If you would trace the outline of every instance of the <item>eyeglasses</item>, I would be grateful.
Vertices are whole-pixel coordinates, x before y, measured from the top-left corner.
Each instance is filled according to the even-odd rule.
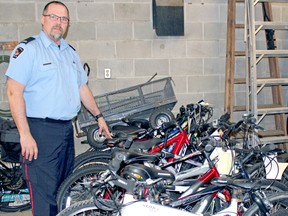
[[[69,22],[69,18],[64,16],[61,17],[54,14],[48,14],[44,15],[43,13],[43,16],[48,16],[49,17],[51,21],[58,21],[60,19],[61,22],[65,24],[67,24]]]

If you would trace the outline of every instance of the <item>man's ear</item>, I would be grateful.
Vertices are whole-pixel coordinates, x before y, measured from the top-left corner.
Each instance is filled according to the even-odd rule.
[[[40,19],[42,26],[44,23],[44,16],[42,14]]]

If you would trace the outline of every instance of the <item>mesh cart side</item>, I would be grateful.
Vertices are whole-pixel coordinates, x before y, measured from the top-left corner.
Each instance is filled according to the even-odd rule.
[[[166,108],[172,110],[175,105],[177,101],[175,95],[172,84],[172,77],[168,77],[152,81],[111,92],[100,95],[94,97],[98,105],[100,110],[103,114],[107,123],[111,125],[117,122],[121,121],[121,119],[125,117],[140,118],[144,118],[148,119],[152,111],[158,108]],[[83,105],[78,115],[78,123],[80,128],[86,133],[90,126],[97,124],[93,116],[88,112]]]

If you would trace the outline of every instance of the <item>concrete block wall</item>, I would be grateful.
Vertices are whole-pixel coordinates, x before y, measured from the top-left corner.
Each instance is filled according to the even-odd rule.
[[[215,115],[223,113],[224,84],[225,70],[226,17],[227,5],[226,0],[218,0],[208,1],[194,0],[184,1],[185,19],[185,35],[174,37],[158,37],[153,29],[152,10],[152,0],[65,0],[64,3],[69,7],[71,20],[69,31],[66,39],[79,53],[83,62],[87,62],[92,70],[89,79],[89,84],[95,95],[123,88],[145,82],[157,73],[156,79],[168,76],[172,76],[175,83],[175,90],[178,101],[173,111],[177,112],[179,107],[188,103],[192,103],[202,99],[212,104],[215,108]],[[39,32],[41,27],[39,21],[42,10],[47,1],[39,1],[24,0],[18,1],[0,0],[0,41],[20,41]],[[111,69],[112,79],[104,79],[104,71],[106,67]]]
[[[95,95],[112,91],[145,82],[157,73],[156,79],[169,76],[173,78],[175,84],[174,88],[178,102],[173,111],[177,114],[179,106],[197,102],[202,99],[214,106],[214,117],[218,118],[224,112],[225,68],[226,43],[227,0],[184,0],[185,36],[169,37],[157,36],[153,30],[152,7],[152,0],[64,0],[70,11],[71,20],[67,40],[79,53],[83,62],[87,62],[92,70],[89,79],[89,85]],[[20,41],[32,35],[38,34],[41,28],[39,20],[44,6],[48,1],[40,0],[0,0],[0,42],[7,41]],[[1,106],[5,107],[8,103],[5,94],[5,84],[2,83],[0,94]],[[104,79],[104,72],[105,68],[111,69],[112,79]],[[239,31],[238,40],[243,40],[243,34]],[[236,67],[244,68],[241,62]],[[244,19],[240,14],[239,19]]]

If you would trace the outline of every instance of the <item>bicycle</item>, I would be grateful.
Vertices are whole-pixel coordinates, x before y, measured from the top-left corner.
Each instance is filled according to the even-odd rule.
[[[243,196],[243,194],[249,194],[251,198],[257,205],[248,206],[248,212],[254,212],[260,209],[264,214],[275,210],[280,204],[286,208],[288,203],[283,201],[288,198],[288,193],[282,194],[279,202],[279,192],[267,197],[261,189],[263,185],[261,181],[242,179],[217,178],[212,180],[212,186],[195,193],[191,192],[174,199],[169,196],[165,195],[170,188],[170,182],[173,181],[173,175],[161,170],[152,169],[139,164],[126,165],[120,176],[118,172],[121,168],[120,160],[125,163],[125,161],[135,159],[134,155],[129,154],[121,154],[124,152],[117,152],[115,156],[109,164],[109,170],[103,173],[98,182],[94,184],[93,199],[80,202],[74,204],[60,212],[57,216],[76,215],[99,215],[120,215],[126,216],[135,215],[135,211],[139,215],[154,215],[156,211],[158,215],[169,215],[173,214],[190,215],[202,215],[210,209],[211,200],[228,187],[232,190],[232,195],[231,200],[228,193],[224,193],[228,206],[221,209],[216,212],[213,210],[211,215],[237,215],[242,211],[246,216],[247,201],[243,203],[239,201]],[[153,155],[138,155],[137,157],[147,157],[152,159]],[[104,197],[103,189],[107,191],[110,199]],[[202,202],[196,202],[196,205],[190,207],[191,203],[202,199]],[[123,190],[116,189],[117,193],[112,189],[116,187],[122,188]],[[277,203],[276,208],[273,204]]]

